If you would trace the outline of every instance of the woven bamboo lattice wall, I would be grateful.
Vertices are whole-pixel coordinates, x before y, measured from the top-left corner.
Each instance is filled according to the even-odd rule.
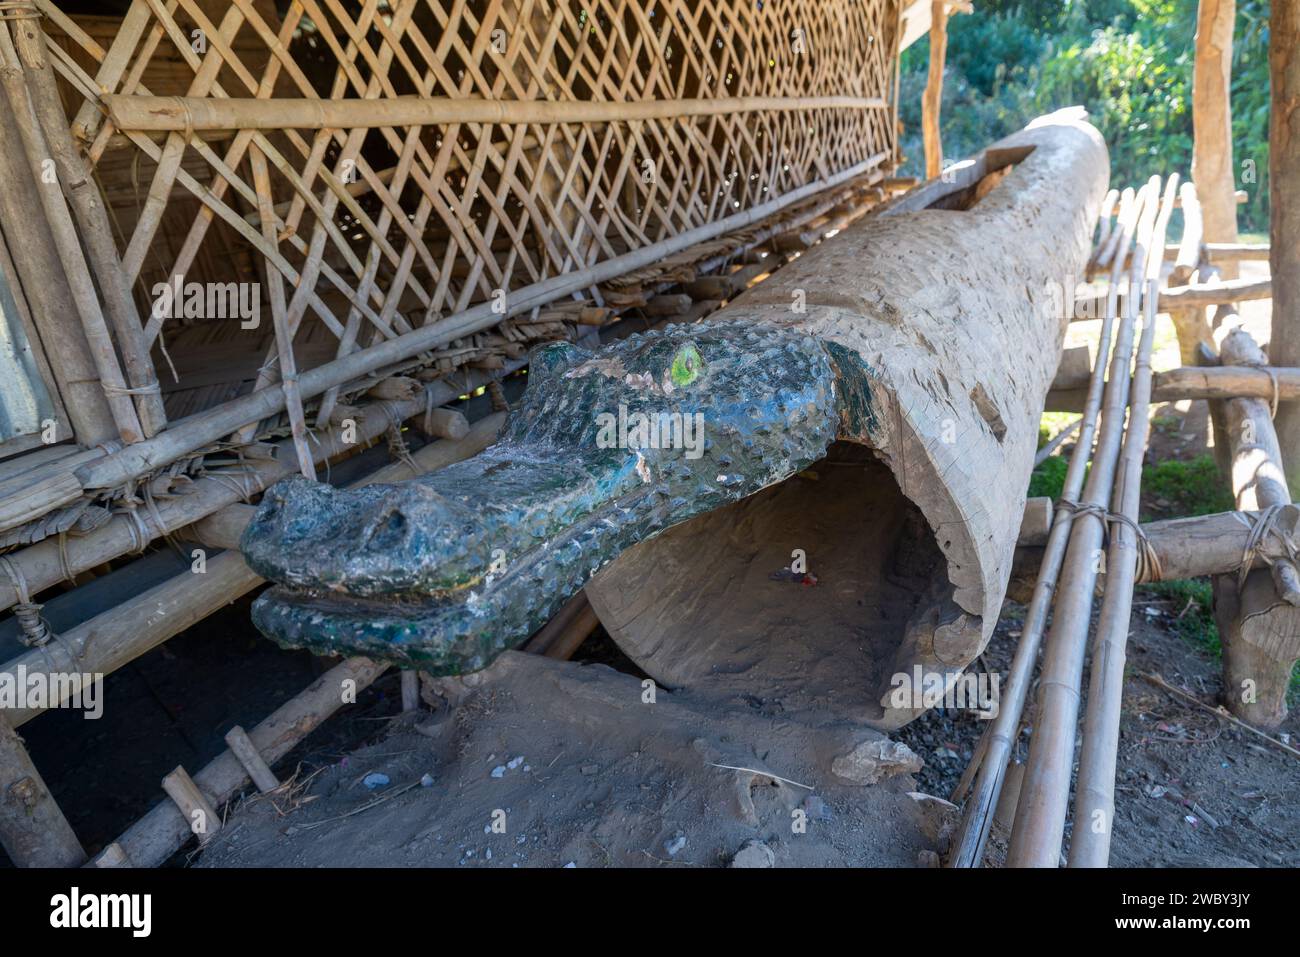
[[[97,92],[126,130],[84,105],[69,113],[93,163],[134,164],[136,191],[149,174],[147,194],[122,232],[123,267],[131,281],[194,273],[215,216],[264,259],[267,278],[286,283],[285,321],[291,331],[309,314],[328,325],[346,351],[374,336],[387,337],[507,292],[640,249],[849,171],[878,165],[893,152],[891,93],[897,12],[893,2],[599,2],[587,6],[523,0],[472,3],[294,0],[280,17],[269,3],[241,0],[221,5],[185,0],[136,0],[111,41],[83,29],[46,1],[38,4],[58,42],[54,66],[90,102]],[[169,204],[183,202],[194,196],[189,226],[160,231]],[[564,122],[513,122],[545,102]],[[491,115],[497,105],[503,122],[454,122],[455,115]],[[341,112],[321,120],[317,98],[329,98]],[[164,324],[153,318],[146,329],[151,343]]]

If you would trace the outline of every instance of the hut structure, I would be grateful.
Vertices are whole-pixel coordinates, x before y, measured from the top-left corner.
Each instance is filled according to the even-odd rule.
[[[537,344],[561,339],[588,347],[663,323],[701,320],[817,243],[875,212],[963,211],[987,196],[1033,148],[993,150],[946,168],[937,134],[945,18],[971,5],[951,0],[589,0],[579,5],[547,0],[5,0],[0,3],[0,603],[0,682],[43,682],[46,694],[0,708],[0,843],[16,865],[81,865],[88,856],[18,736],[22,726],[262,584],[236,547],[262,492],[291,474],[330,480],[341,463],[386,442],[389,464],[348,481],[397,481],[471,456],[491,444]],[[1215,336],[1204,310],[1270,292],[1220,274],[1216,265],[1270,254],[1215,235],[1226,195],[1205,151],[1216,213],[1200,231],[1196,193],[1171,178],[1130,192],[1080,186],[1079,236],[1101,223],[1095,249],[1070,248],[1113,285],[1095,296],[1117,345],[1070,379],[1064,360],[1047,406],[1078,402],[1085,439],[1066,507],[1039,503],[1040,535],[1027,518],[1019,551],[1039,585],[1004,719],[970,767],[973,790],[954,861],[978,862],[1007,761],[998,736],[1014,735],[1058,574],[1088,600],[1098,576],[1083,564],[1111,527],[1110,599],[1126,616],[1134,581],[1215,573],[1230,676],[1259,680],[1264,698],[1237,712],[1264,725],[1286,713],[1284,673],[1300,654],[1293,508],[1284,478],[1263,482],[1232,468],[1239,512],[1140,529],[1135,511],[1148,401],[1174,397],[1212,399],[1235,461],[1282,467],[1270,412],[1300,396],[1300,369],[1272,368],[1250,337]],[[350,657],[249,730],[230,729],[227,752],[192,776],[179,767],[162,783],[167,798],[93,858],[100,867],[161,864],[250,781],[266,791],[278,784],[269,767],[344,704],[338,687],[365,688],[389,665]],[[1057,863],[1079,695],[1039,703],[1045,729],[1026,786],[1016,863]],[[927,184],[899,177],[898,55],[929,31],[933,66],[927,98]],[[1098,668],[1088,702],[1090,786],[1111,777],[1124,628],[1117,626],[1120,673]],[[1054,690],[1080,681],[1090,608],[1075,602],[1045,638],[1044,669],[1056,669]],[[564,658],[596,626],[596,614],[580,593],[532,638],[531,649]],[[980,605],[994,615],[1011,569],[1012,538],[969,543],[978,560]],[[1004,419],[995,396],[970,388],[971,422],[1003,441],[1008,425],[1033,419],[1043,398],[1008,386],[1020,404]],[[1187,368],[1151,377],[1149,332],[1158,310],[1178,317]],[[989,494],[999,528],[1019,519],[1024,490],[980,491],[970,475],[971,499]],[[1034,388],[1050,383],[1064,324],[1034,359]],[[1214,122],[1228,79],[1204,74],[1196,93]],[[1176,201],[1191,212],[1181,246],[1165,250],[1163,232]],[[483,394],[497,413],[472,424],[450,404]],[[1033,438],[1017,432],[1006,444],[1027,467]],[[966,663],[988,638],[977,626],[961,649]],[[1081,487],[1095,431],[1099,441],[1088,488]],[[404,703],[418,701],[414,675],[403,674]],[[1141,429],[1122,428],[1126,408],[1140,414]],[[953,516],[969,519],[971,501],[951,502]],[[1118,283],[1156,283],[1121,298]],[[1293,36],[1295,5],[1277,0]],[[1294,192],[1294,178],[1276,175],[1273,189]],[[607,593],[591,604],[617,614]]]
[[[9,616],[0,643],[7,672],[108,674],[259,584],[232,546],[258,493],[287,474],[326,475],[331,463],[386,438],[401,461],[407,421],[451,442],[487,444],[444,404],[486,390],[502,404],[501,382],[522,367],[530,346],[549,339],[594,341],[603,327],[710,311],[726,290],[681,291],[683,281],[741,288],[755,273],[726,278],[765,242],[856,217],[897,185],[896,72],[905,12],[895,0],[756,4],[740,1],[560,4],[547,0],[362,0],[136,0],[101,3],[7,2],[0,13],[0,237],[0,295],[6,338],[0,466],[0,594]],[[1,813],[9,856],[22,863],[76,862],[84,855],[13,732],[40,710],[8,709],[0,720],[1,790],[26,781],[22,806]],[[112,602],[78,607],[65,627],[50,627],[50,598],[75,606],[76,587],[92,576],[113,576]],[[146,558],[176,542],[204,569],[159,580]]]

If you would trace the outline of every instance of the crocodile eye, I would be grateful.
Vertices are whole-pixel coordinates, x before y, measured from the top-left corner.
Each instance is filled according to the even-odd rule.
[[[670,375],[673,385],[677,387],[686,387],[698,379],[705,369],[705,364],[696,346],[692,343],[687,343],[678,349],[672,360]]]

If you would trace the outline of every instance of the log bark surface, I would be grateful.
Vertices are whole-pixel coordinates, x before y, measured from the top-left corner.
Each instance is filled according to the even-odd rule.
[[[914,211],[868,218],[810,251],[713,317],[797,329],[855,352],[873,371],[871,402],[879,427],[869,436],[841,435],[841,439],[866,443],[889,468],[903,495],[921,511],[943,559],[934,583],[940,591],[911,624],[891,670],[903,673],[916,664],[946,672],[963,667],[982,649],[997,619],[1021,522],[1043,402],[1053,377],[1071,308],[1053,290],[1075,288],[1067,279],[1083,273],[1097,211],[1106,191],[1108,162],[1104,144],[1091,126],[1058,115],[1038,121],[994,148],[1032,150],[993,191],[970,209]],[[674,553],[669,534],[637,545],[601,572],[587,587],[588,596],[609,633],[654,676],[654,662],[670,663],[674,641],[703,640],[690,626],[691,610],[707,601],[698,593],[710,576],[655,575],[653,597],[646,598],[646,577],[654,568],[678,568],[684,559]],[[796,315],[790,305],[803,297],[808,312]],[[883,723],[903,723],[914,714],[888,716]]]

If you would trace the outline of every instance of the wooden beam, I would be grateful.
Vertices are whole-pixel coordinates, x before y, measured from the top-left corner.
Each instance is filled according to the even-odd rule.
[[[1271,279],[1248,280],[1236,279],[1216,283],[1192,284],[1175,288],[1168,288],[1161,292],[1159,298],[1159,311],[1168,313],[1175,309],[1197,306],[1202,307],[1235,302],[1269,299],[1273,294],[1273,284]]]
[[[763,111],[786,112],[832,109],[864,110],[887,109],[888,103],[881,97],[837,96],[750,96],[726,98],[611,100],[510,100],[405,96],[380,99],[234,98],[180,97],[107,94],[100,98],[116,127],[125,131],[140,132],[313,129],[368,129],[455,124],[512,125],[620,122],[738,114]]]
[[[1276,282],[1269,341],[1270,361],[1277,366],[1300,366],[1300,110],[1296,109],[1300,99],[1300,0],[1273,0],[1270,16],[1270,62],[1271,106],[1269,162],[1270,190],[1270,271]],[[1280,408],[1275,424],[1283,453],[1285,470],[1293,481],[1300,481],[1300,403]]]
[[[1234,244],[1238,239],[1231,110],[1231,64],[1236,0],[1199,0],[1194,60],[1192,109],[1194,137],[1191,173],[1199,194],[1205,241]],[[1223,279],[1237,279],[1236,263],[1225,262],[1222,267]]]
[[[1237,397],[1263,399],[1271,404],[1274,398],[1280,401],[1288,401],[1300,398],[1300,368],[1279,368],[1234,366],[1202,367],[1191,366],[1155,373],[1154,401],[1165,402],[1189,399],[1223,400]]]
[[[1250,261],[1269,261],[1271,246],[1267,243],[1214,243],[1204,242],[1201,249],[1212,263],[1222,263]],[[1176,257],[1179,253],[1182,244],[1166,245],[1166,257]]]

